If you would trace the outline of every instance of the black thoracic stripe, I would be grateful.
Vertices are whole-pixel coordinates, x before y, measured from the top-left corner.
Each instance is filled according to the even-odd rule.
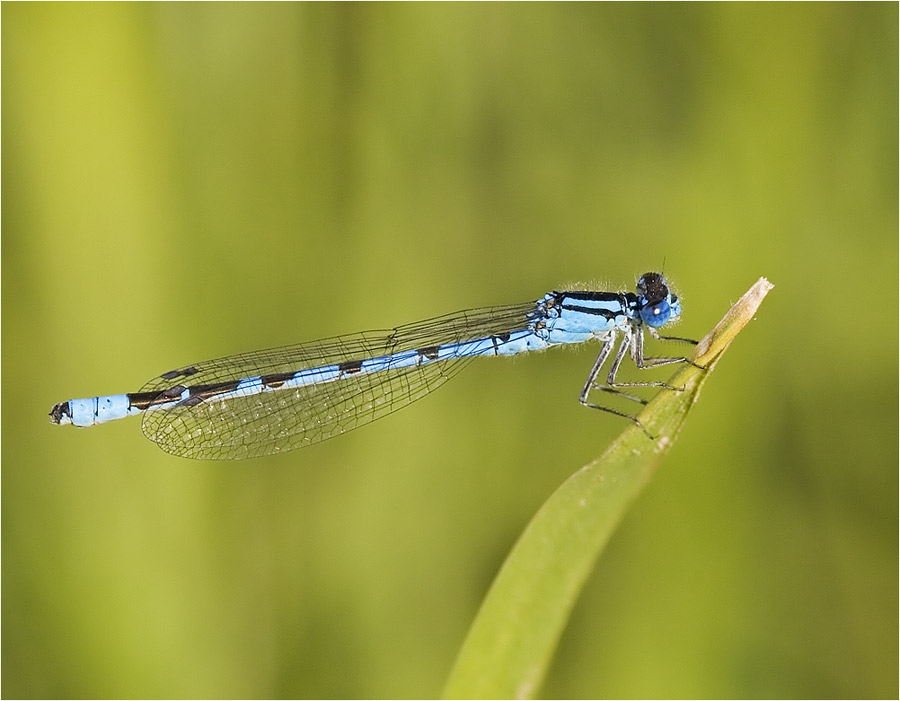
[[[565,291],[567,292],[556,293],[560,300],[566,298],[587,300],[596,301],[622,301],[623,295],[619,293],[590,291]]]
[[[608,320],[612,319],[622,313],[600,308],[584,307],[573,305],[569,305],[567,304],[562,306],[565,310],[593,315],[601,316]]]
[[[417,351],[418,355],[425,358],[431,360],[436,360],[439,356],[439,352],[440,346],[430,346],[432,347],[423,348]]]

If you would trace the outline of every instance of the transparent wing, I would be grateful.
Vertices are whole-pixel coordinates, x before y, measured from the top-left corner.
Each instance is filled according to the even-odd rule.
[[[212,398],[192,406],[180,405],[145,412],[142,427],[145,435],[167,452],[184,457],[208,459],[240,459],[288,451],[336,436],[400,409],[427,394],[462,369],[472,357],[454,356],[444,361],[377,372],[348,374],[335,381],[224,399]],[[459,343],[526,328],[534,317],[536,302],[460,312],[388,330],[367,332],[211,360],[168,372],[149,382],[140,392],[160,394],[176,386],[206,385],[271,374],[290,372],[448,344]]]

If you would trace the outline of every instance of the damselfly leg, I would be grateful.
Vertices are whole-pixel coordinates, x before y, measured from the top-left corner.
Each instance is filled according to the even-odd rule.
[[[642,387],[657,387],[672,391],[683,391],[683,388],[675,387],[667,383],[657,381],[635,382],[631,381],[621,382],[616,379],[622,362],[627,354],[631,357],[637,368],[641,370],[682,363],[696,364],[687,357],[657,357],[644,355],[643,327],[635,324],[628,327],[611,364],[604,383],[598,383],[597,379],[616,342],[616,335],[612,334],[601,342],[601,349],[578,399],[582,405],[616,415],[632,421],[646,433],[649,437],[653,438],[635,415],[606,406],[590,402],[588,398],[592,390],[602,391],[645,406],[649,400],[626,392],[621,388]],[[680,342],[696,345],[697,341],[685,338],[660,336],[653,327],[647,326],[648,331],[656,340]]]

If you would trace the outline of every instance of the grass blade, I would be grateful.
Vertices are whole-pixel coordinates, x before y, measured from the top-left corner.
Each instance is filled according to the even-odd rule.
[[[660,391],[638,416],[655,440],[651,440],[638,426],[629,426],[598,459],[580,469],[558,488],[536,513],[509,555],[491,587],[459,653],[444,692],[445,698],[532,698],[540,688],[561,635],[581,589],[612,532],[674,442],[707,377],[738,332],[749,322],[772,285],[762,277],[729,311],[719,324],[698,344],[693,361],[703,368],[685,365],[669,382],[685,391]]]

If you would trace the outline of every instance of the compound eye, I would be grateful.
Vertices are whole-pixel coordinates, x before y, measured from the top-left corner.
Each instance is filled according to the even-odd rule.
[[[663,326],[670,318],[672,309],[665,299],[654,304],[644,306],[641,310],[640,314],[644,323],[651,327],[656,328]]]

